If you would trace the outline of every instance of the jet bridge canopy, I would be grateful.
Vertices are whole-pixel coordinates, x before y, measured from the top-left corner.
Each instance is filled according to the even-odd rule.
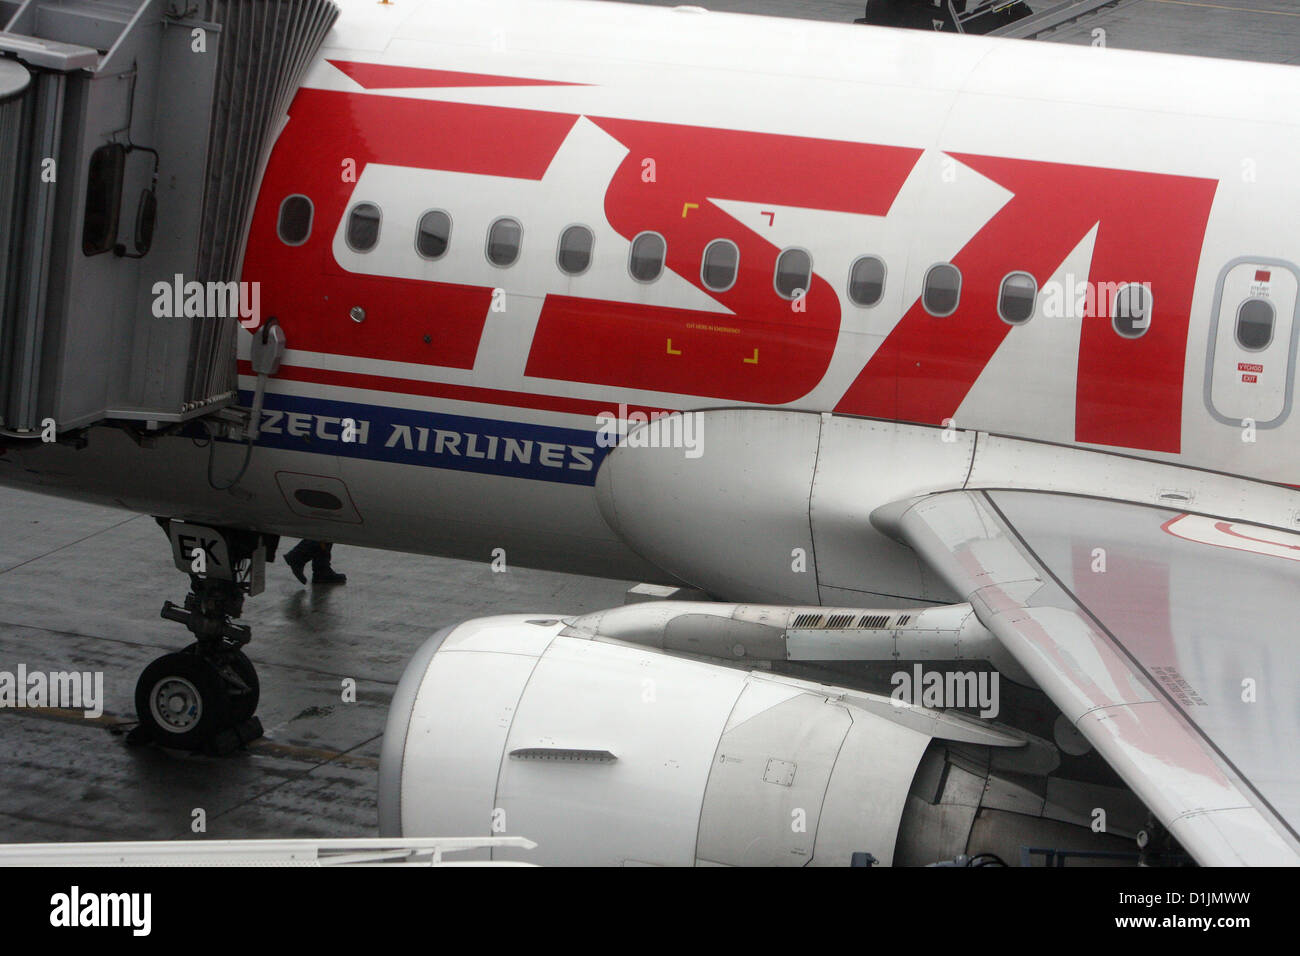
[[[200,416],[236,401],[235,345],[240,320],[254,325],[254,294],[237,286],[245,237],[261,173],[288,101],[339,11],[328,0],[0,0],[0,275],[0,433],[37,434],[51,419],[60,432],[107,420],[133,420],[159,424]]]

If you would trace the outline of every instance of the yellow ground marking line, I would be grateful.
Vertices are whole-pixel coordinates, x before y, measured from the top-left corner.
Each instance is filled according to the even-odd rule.
[[[1198,0],[1147,0],[1147,2],[1164,3],[1222,10],[1241,13],[1252,13],[1264,15],[1275,15],[1296,18],[1300,18],[1300,12],[1286,11],[1264,10],[1256,8],[1237,7],[1207,2],[1198,2]]]
[[[325,749],[274,742],[263,738],[249,744],[248,749],[254,753],[327,763],[344,764],[366,769],[378,769],[380,763],[377,759]],[[97,717],[85,717],[82,711],[68,708],[25,708],[0,708],[0,713],[8,711],[19,715],[112,730],[132,726],[136,721],[107,713]]]

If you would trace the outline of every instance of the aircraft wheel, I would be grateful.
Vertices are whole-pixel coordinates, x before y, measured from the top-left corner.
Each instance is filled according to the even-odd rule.
[[[231,661],[231,666],[237,675],[249,688],[249,694],[234,694],[230,696],[232,722],[237,725],[252,717],[255,713],[260,699],[260,682],[255,667],[249,658],[241,651],[236,651]]]
[[[135,701],[140,724],[156,742],[164,746],[196,750],[201,749],[218,732],[230,724],[231,700],[225,683],[210,662],[198,654],[182,652],[164,655],[152,662],[143,672],[136,686]]]

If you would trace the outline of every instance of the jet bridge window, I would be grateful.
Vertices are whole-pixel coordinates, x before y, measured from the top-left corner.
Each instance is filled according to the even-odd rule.
[[[443,210],[430,210],[422,215],[417,226],[416,245],[417,252],[422,258],[433,260],[441,258],[448,250],[451,227],[451,217]]]
[[[848,294],[851,301],[858,306],[869,307],[876,305],[882,299],[886,273],[885,263],[877,256],[861,256],[853,262],[850,271]]]
[[[83,223],[83,252],[87,257],[112,251],[116,244],[126,159],[126,149],[122,144],[113,143],[101,146],[92,153],[89,168]]]
[[[777,259],[774,277],[774,286],[778,294],[784,298],[792,300],[809,291],[812,273],[812,261],[809,253],[800,248],[791,248],[783,251]]]
[[[1152,310],[1152,297],[1146,286],[1131,283],[1122,286],[1115,293],[1112,311],[1112,323],[1115,330],[1121,337],[1133,339],[1141,337],[1149,330]]]
[[[366,253],[372,250],[378,242],[382,215],[378,206],[369,202],[363,202],[354,206],[349,214],[345,237],[348,246],[355,252]]]
[[[568,275],[578,275],[586,271],[591,262],[594,237],[590,229],[579,224],[566,228],[561,235],[557,252],[557,263],[562,272]]]
[[[706,288],[715,292],[722,292],[731,288],[735,283],[738,270],[739,251],[735,243],[724,239],[719,239],[709,243],[704,252],[701,270],[701,279]]]
[[[936,317],[945,317],[955,312],[959,304],[962,278],[959,270],[951,264],[941,263],[933,266],[928,270],[924,279],[922,301],[927,312]]]
[[[1036,280],[1026,272],[1013,272],[1004,278],[1000,289],[998,308],[999,316],[1006,322],[1013,325],[1021,325],[1028,321],[1033,315],[1038,290]]]
[[[309,198],[300,194],[287,196],[281,203],[277,226],[278,236],[285,244],[295,246],[304,244],[310,235],[313,218],[313,204]]]
[[[664,267],[666,256],[666,242],[660,234],[647,231],[637,235],[632,242],[629,257],[629,272],[634,279],[640,282],[652,282],[660,276]]]
[[[1236,340],[1243,349],[1250,351],[1260,351],[1268,347],[1273,340],[1276,311],[1271,301],[1258,298],[1251,298],[1242,303],[1237,313],[1236,332]]]
[[[518,258],[521,246],[522,228],[518,220],[511,218],[499,218],[491,224],[488,236],[486,254],[489,261],[494,265],[501,267],[507,267],[513,264]]]

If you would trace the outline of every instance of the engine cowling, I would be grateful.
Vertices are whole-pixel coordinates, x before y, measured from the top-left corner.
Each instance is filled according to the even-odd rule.
[[[386,836],[521,834],[538,843],[534,851],[497,850],[492,857],[548,864],[848,865],[853,851],[868,851],[883,863],[890,863],[910,784],[931,736],[889,718],[889,701],[879,697],[884,715],[846,701],[846,691],[768,673],[740,670],[645,649],[566,635],[565,621],[537,616],[508,616],[477,620],[441,631],[428,641],[407,668],[394,699],[384,740],[380,785],[381,833]]]

